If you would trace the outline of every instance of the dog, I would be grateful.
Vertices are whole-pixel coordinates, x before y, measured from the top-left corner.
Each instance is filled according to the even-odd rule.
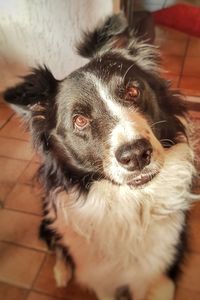
[[[86,32],[77,47],[79,54],[89,59],[88,63],[60,81],[56,80],[47,67],[39,67],[26,76],[22,83],[5,91],[4,98],[14,109],[24,117],[31,131],[34,146],[42,154],[43,163],[39,171],[39,177],[42,181],[45,194],[43,202],[43,219],[40,229],[40,236],[56,254],[55,276],[58,286],[65,286],[73,278],[81,285],[95,292],[99,300],[127,299],[132,300],[173,300],[175,286],[174,281],[178,273],[185,245],[186,214],[190,206],[190,189],[195,172],[193,151],[190,140],[190,135],[186,109],[179,93],[170,89],[170,83],[160,76],[158,49],[136,37],[130,31],[123,15],[119,14],[109,17],[91,32]]]

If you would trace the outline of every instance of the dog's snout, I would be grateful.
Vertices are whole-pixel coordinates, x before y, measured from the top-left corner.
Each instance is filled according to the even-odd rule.
[[[139,139],[135,141],[135,142],[123,145],[118,148],[115,154],[115,156],[117,160],[120,164],[121,165],[129,171],[140,170],[141,170],[150,163],[153,150],[151,145],[149,141],[145,139]]]

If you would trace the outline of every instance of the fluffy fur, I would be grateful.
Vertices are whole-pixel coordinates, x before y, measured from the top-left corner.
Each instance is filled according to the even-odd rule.
[[[57,254],[57,262],[55,268],[55,275],[59,286],[67,284],[73,276],[81,284],[95,291],[100,300],[129,299],[135,300],[150,299],[172,299],[174,289],[173,284],[167,276],[174,277],[180,264],[186,219],[186,213],[190,206],[190,189],[195,170],[193,164],[193,155],[187,130],[186,111],[177,92],[170,90],[168,82],[159,77],[157,49],[137,39],[129,32],[124,18],[120,15],[109,18],[94,31],[86,34],[78,47],[80,54],[92,58],[85,66],[77,70],[61,81],[57,81],[46,67],[33,70],[32,74],[24,78],[24,83],[5,91],[5,99],[24,115],[32,132],[34,145],[42,153],[44,161],[39,172],[46,194],[44,201],[44,215],[39,234]]]

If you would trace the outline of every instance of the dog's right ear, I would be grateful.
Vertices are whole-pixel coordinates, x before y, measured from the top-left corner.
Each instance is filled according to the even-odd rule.
[[[27,117],[29,116],[31,112],[33,107],[38,105],[41,109],[52,102],[52,100],[55,95],[57,91],[58,82],[53,76],[51,72],[45,67],[40,67],[32,70],[31,74],[24,77],[24,81],[16,86],[8,89],[4,93],[4,98],[12,107],[18,113]]]
[[[97,53],[102,50],[110,48],[120,48],[124,47],[127,43],[129,39],[129,35],[128,24],[126,19],[123,13],[113,15],[109,17],[92,31],[84,32],[83,35],[83,39],[76,47],[79,54],[84,57],[89,58],[93,57]]]

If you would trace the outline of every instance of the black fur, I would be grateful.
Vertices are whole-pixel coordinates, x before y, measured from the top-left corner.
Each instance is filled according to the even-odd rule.
[[[33,69],[30,75],[23,77],[24,82],[13,88],[8,89],[4,94],[5,100],[9,103],[23,106],[32,105],[38,102],[42,102],[43,103],[47,101],[51,101],[52,97],[57,93],[57,88],[58,82],[53,76],[46,66]]]
[[[121,48],[121,44],[124,44],[129,36],[128,26],[127,22],[125,18],[122,14],[118,15],[115,15],[107,18],[102,25],[99,26],[94,30],[86,32],[83,35],[83,41],[79,42],[77,46],[77,50],[80,55],[87,58],[91,58],[106,45],[107,46],[109,42],[112,49],[112,43],[117,42],[115,43],[119,42],[118,43]],[[122,41],[119,40],[122,39]]]

